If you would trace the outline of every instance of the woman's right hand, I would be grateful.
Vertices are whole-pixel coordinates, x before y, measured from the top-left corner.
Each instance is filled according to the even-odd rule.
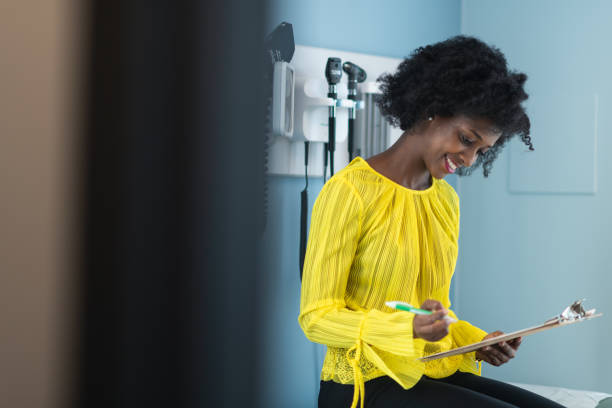
[[[448,310],[444,308],[440,302],[432,299],[427,299],[419,308],[433,311],[434,313],[427,315],[415,315],[413,323],[413,338],[422,338],[430,342],[434,342],[443,339],[449,332],[450,320],[443,318],[448,314]]]

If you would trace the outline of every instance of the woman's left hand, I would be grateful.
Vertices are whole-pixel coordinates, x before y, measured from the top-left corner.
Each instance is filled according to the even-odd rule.
[[[500,366],[506,363],[511,359],[515,357],[516,352],[521,344],[522,336],[509,341],[505,341],[484,347],[476,351],[476,360],[483,360],[495,366]],[[501,331],[496,331],[491,333],[490,333],[481,340],[484,340],[505,334]]]

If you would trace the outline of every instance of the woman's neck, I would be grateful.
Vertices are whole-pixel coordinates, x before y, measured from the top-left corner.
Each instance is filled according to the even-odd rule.
[[[426,166],[422,156],[422,139],[416,134],[410,134],[405,131],[395,144],[385,151],[372,157],[367,160],[373,169],[399,184],[407,188],[415,190],[424,190],[431,186],[431,175]]]

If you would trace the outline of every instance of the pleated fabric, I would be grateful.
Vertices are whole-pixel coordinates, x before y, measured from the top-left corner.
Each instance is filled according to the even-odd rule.
[[[434,179],[430,188],[421,191],[407,189],[377,172],[361,157],[357,157],[324,185],[313,207],[302,282],[299,323],[308,340],[328,345],[321,376],[322,380],[355,385],[353,407],[364,403],[364,382],[385,375],[392,378],[405,389],[411,388],[425,374],[433,378],[448,377],[458,370],[481,375],[481,364],[476,361],[474,352],[422,363],[417,358],[480,341],[487,333],[465,321],[461,321],[450,308],[449,291],[458,253],[459,215],[459,199],[453,188],[443,180]],[[450,334],[441,340],[433,343],[413,337],[414,314],[389,308],[384,302],[395,300],[419,306],[427,299],[438,299],[458,322],[450,325]]]

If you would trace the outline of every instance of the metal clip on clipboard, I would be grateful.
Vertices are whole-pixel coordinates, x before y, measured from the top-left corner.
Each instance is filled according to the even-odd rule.
[[[583,321],[602,316],[604,313],[595,314],[596,309],[591,309],[587,311],[581,306],[585,299],[576,301],[566,308],[560,314],[549,319],[539,326],[532,327],[495,337],[487,339],[477,343],[430,355],[420,358],[420,361],[425,362],[451,356],[472,352],[486,346],[499,343],[504,341],[508,341],[518,337],[522,337],[555,327],[563,326]]]
[[[571,322],[582,319],[600,316],[603,314],[595,315],[596,309],[591,309],[587,311],[582,307],[582,304],[586,299],[576,301],[571,305],[566,308],[561,314],[553,317],[545,322],[545,324],[553,321],[557,321],[561,323],[566,322]]]

